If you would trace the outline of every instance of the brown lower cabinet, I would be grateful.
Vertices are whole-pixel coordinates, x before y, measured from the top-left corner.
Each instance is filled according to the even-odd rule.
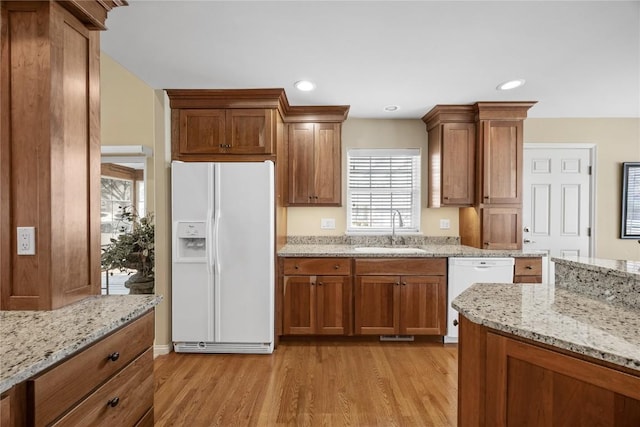
[[[563,351],[559,351],[528,341],[501,334],[474,323],[461,316],[459,349],[458,426],[640,426],[640,376],[636,372]]]
[[[446,335],[446,259],[413,259],[355,259],[355,303],[354,334],[359,335]]]
[[[282,279],[283,298],[282,317],[283,335],[348,335],[352,333],[351,321],[352,315],[352,309],[351,260],[347,258],[287,258],[281,263],[284,275]]]
[[[515,258],[514,277],[514,283],[542,283],[542,258],[538,257],[528,257],[526,258]]]

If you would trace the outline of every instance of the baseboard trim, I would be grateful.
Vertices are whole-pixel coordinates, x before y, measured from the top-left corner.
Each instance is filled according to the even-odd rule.
[[[169,345],[154,345],[154,358],[158,357],[159,356],[169,354],[171,351],[171,346]]]

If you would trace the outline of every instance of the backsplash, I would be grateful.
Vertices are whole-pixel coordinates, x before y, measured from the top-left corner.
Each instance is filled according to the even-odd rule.
[[[384,246],[391,245],[391,236],[387,235],[364,236],[354,235],[345,235],[341,236],[287,236],[287,244],[336,245],[352,245],[375,246]],[[395,236],[394,244],[399,245],[409,245],[413,246],[428,245],[460,245],[460,238],[457,236],[430,236],[408,235]]]
[[[573,259],[551,258],[555,263],[555,281],[556,287],[563,288],[593,298],[613,304],[640,309],[640,263],[631,261],[602,260],[589,258],[577,258]]]

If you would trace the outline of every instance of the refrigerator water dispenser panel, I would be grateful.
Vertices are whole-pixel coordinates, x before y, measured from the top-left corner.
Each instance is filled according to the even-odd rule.
[[[176,238],[177,260],[190,261],[206,261],[206,222],[178,222],[176,226]]]

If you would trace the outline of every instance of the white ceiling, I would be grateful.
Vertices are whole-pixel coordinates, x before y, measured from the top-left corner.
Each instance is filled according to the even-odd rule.
[[[290,105],[351,105],[349,117],[374,118],[420,118],[436,104],[467,104],[479,101],[508,100],[539,101],[529,112],[529,117],[640,117],[640,1],[252,1],[129,1],[129,6],[112,9],[107,20],[108,31],[101,33],[102,50],[153,88],[285,88]],[[502,93],[495,89],[499,83],[516,78],[526,79],[526,86]],[[294,81],[307,78],[317,83],[317,90],[305,94],[293,88]],[[383,112],[383,106],[393,104],[401,107],[396,113]]]

